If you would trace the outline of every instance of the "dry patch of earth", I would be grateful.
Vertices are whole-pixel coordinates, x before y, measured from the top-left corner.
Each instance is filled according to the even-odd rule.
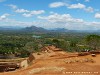
[[[8,72],[0,73],[0,75],[53,75],[51,74],[56,75],[100,75],[100,57],[99,53],[98,55],[95,56],[97,57],[92,57],[91,55],[83,56],[77,56],[77,53],[66,53],[62,51],[56,51],[52,54],[50,54],[47,56],[44,55],[48,55],[46,54],[42,55],[45,56],[46,57],[43,57],[33,60],[31,64],[26,68],[18,70],[12,72]]]

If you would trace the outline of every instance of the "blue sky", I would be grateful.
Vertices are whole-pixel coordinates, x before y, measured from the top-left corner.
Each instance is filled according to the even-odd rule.
[[[0,0],[0,26],[18,26],[25,27],[35,25],[33,26],[48,28],[46,29],[53,28],[65,28],[71,30],[100,30],[100,4],[100,0]]]

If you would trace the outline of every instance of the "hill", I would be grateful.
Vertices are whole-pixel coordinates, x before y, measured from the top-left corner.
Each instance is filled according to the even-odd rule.
[[[32,27],[27,27],[22,29],[22,31],[31,32],[44,32],[49,31],[41,27],[31,26]]]
[[[72,33],[92,33],[96,34],[94,33],[100,34],[100,31],[98,30],[69,30],[65,28],[58,28],[48,29],[40,27],[32,26],[28,27],[24,27],[10,26],[2,26],[1,28],[0,26],[0,31],[2,31],[7,32],[5,31],[9,32],[7,31],[14,32],[27,32],[28,33],[32,32],[39,33],[37,32],[42,33],[49,33],[47,32],[54,33],[52,32],[61,33],[67,33],[65,32]]]

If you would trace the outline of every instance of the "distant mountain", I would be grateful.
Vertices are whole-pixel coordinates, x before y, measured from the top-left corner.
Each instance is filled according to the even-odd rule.
[[[66,32],[79,33],[100,33],[100,30],[69,30],[65,28],[57,28],[51,29],[47,29],[40,27],[33,26],[27,27],[13,26],[0,26],[0,31],[8,31],[13,32],[11,31],[24,32],[34,32],[39,33],[37,32],[42,33],[52,32],[50,33],[55,32],[60,32],[58,33],[62,32],[60,33]]]
[[[53,32],[68,32],[70,30],[63,28],[56,28],[51,30]]]
[[[14,26],[0,26],[0,30],[19,30],[23,28],[24,27]]]
[[[41,27],[31,26],[32,27],[27,27],[22,29],[22,31],[31,32],[45,32],[49,31]]]
[[[67,32],[68,30],[69,29],[62,28],[58,28],[50,29],[46,29],[41,27],[31,26],[32,27],[27,27],[23,29],[24,31],[31,32]]]

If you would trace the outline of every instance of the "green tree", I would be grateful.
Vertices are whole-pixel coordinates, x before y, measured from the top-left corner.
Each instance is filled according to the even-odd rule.
[[[100,36],[98,35],[89,35],[86,37],[86,41],[89,46],[95,50],[99,48],[100,46]]]
[[[35,52],[39,51],[40,47],[40,45],[38,43],[34,42],[29,42],[25,45],[24,49],[31,53],[34,52]]]
[[[52,41],[55,46],[59,47],[60,43],[61,42],[57,39],[53,39]]]

